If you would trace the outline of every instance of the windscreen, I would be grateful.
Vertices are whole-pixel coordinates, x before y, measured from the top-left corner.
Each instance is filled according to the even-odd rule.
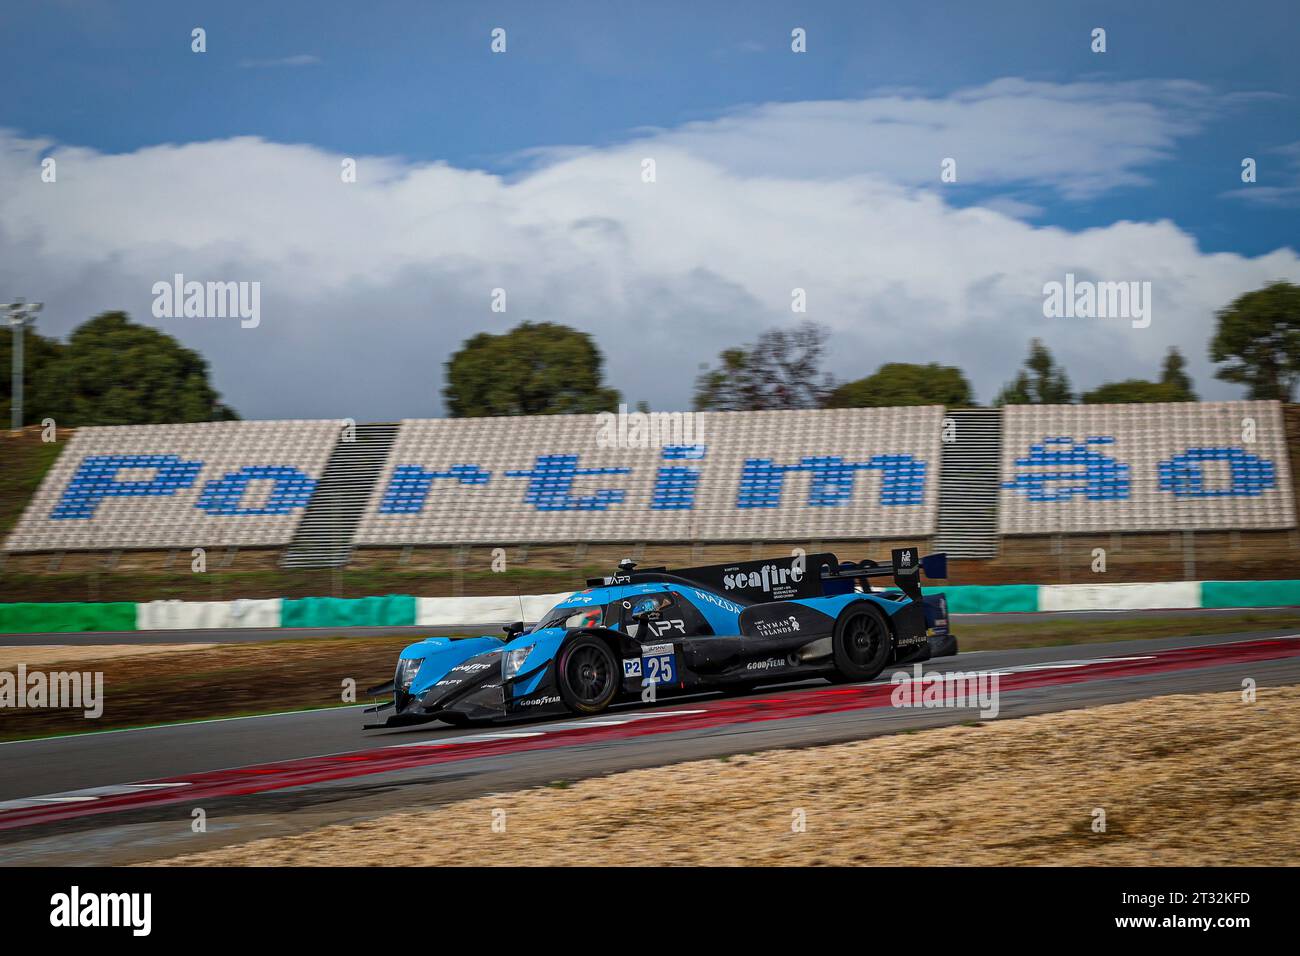
[[[536,629],[559,627],[567,629],[584,627],[601,626],[605,610],[603,605],[584,605],[579,607],[557,607],[548,612]]]

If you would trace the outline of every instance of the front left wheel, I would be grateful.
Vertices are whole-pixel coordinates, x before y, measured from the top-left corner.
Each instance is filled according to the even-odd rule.
[[[582,714],[599,714],[612,702],[619,689],[618,664],[613,654],[604,642],[593,636],[579,636],[563,649],[557,662],[559,691],[562,700],[569,709]]]

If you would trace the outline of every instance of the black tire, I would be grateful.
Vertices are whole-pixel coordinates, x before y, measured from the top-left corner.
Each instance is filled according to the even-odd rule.
[[[582,714],[596,714],[602,712],[615,698],[620,686],[618,662],[608,646],[598,638],[588,635],[578,637],[565,646],[557,661],[557,681],[562,702],[572,711]]]
[[[888,623],[881,611],[868,604],[858,604],[847,609],[836,624],[833,640],[833,657],[839,678],[843,681],[868,681],[878,676],[887,664],[892,650],[892,637]]]

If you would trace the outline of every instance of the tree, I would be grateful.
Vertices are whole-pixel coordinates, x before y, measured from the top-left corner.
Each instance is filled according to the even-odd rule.
[[[1291,401],[1300,373],[1300,286],[1284,281],[1278,281],[1258,290],[1246,293],[1216,313],[1218,324],[1209,348],[1209,357],[1216,363],[1231,362],[1216,372],[1216,377],[1226,381],[1247,386],[1249,399]]]
[[[825,399],[824,406],[830,408],[906,406],[937,404],[960,407],[974,405],[971,387],[960,369],[931,363],[926,365],[903,363],[887,363],[868,377],[839,385]]]
[[[119,425],[193,422],[236,419],[239,415],[223,404],[208,380],[208,364],[198,353],[181,346],[175,338],[153,328],[132,323],[124,312],[107,312],[78,326],[53,359],[42,367],[43,393],[52,395],[47,413],[62,426]]]
[[[1048,349],[1037,339],[1032,339],[1030,354],[1014,380],[1006,385],[995,400],[994,405],[1019,404],[1069,404],[1074,400],[1069,381],[1063,369],[1057,367]]]
[[[46,417],[53,417],[60,391],[54,378],[49,373],[49,367],[62,353],[64,346],[56,339],[43,336],[29,325],[23,333],[24,369],[24,392],[23,425],[38,424]],[[12,397],[12,353],[13,333],[11,328],[0,328],[0,427],[8,428],[11,421]]]
[[[1082,396],[1082,402],[1089,404],[1109,404],[1196,401],[1190,377],[1183,371],[1186,363],[1177,348],[1171,347],[1164,360],[1160,380],[1156,382],[1140,379],[1133,379],[1104,384]]]
[[[1165,384],[1142,379],[1130,379],[1117,382],[1104,384],[1082,395],[1080,400],[1086,404],[1111,404],[1164,402],[1188,399],[1174,399],[1169,396],[1169,389]]]
[[[1160,382],[1170,390],[1172,396],[1169,401],[1196,401],[1197,399],[1190,376],[1185,372],[1186,361],[1176,347],[1171,347],[1164,360]]]
[[[719,354],[719,366],[703,373],[697,378],[694,405],[695,409],[723,411],[805,408],[819,407],[834,384],[832,379],[819,370],[827,331],[814,323],[806,322],[792,329],[774,329],[762,333],[754,344],[725,350]]]
[[[588,413],[616,410],[620,393],[602,384],[603,357],[589,335],[559,324],[526,322],[503,334],[480,333],[467,340],[445,365],[446,384],[442,392],[450,414],[455,417]]]

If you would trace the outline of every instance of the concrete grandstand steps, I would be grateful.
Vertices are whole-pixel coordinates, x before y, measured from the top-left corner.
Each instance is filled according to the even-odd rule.
[[[393,423],[360,425],[356,427],[354,441],[337,441],[281,563],[283,567],[342,567],[350,561],[355,532],[385,466],[401,425]]]
[[[934,548],[956,558],[994,558],[999,551],[998,506],[1000,490],[1001,410],[983,409],[950,410],[947,415],[955,425],[955,440],[943,442],[941,454],[938,525]]]

